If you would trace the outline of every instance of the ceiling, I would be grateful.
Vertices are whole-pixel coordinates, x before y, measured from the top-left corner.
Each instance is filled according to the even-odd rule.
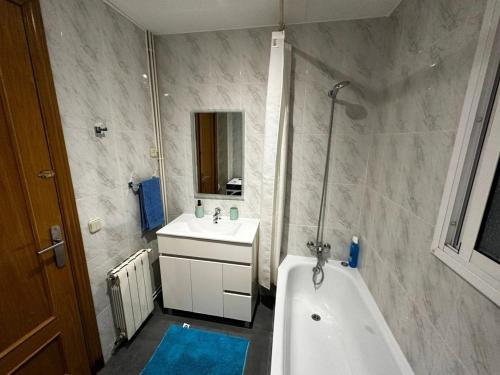
[[[279,11],[278,0],[122,0],[104,0],[114,7],[141,27],[157,34],[166,34],[246,28],[278,25]],[[285,0],[285,24],[292,24],[339,20],[370,18],[388,16],[402,0]]]

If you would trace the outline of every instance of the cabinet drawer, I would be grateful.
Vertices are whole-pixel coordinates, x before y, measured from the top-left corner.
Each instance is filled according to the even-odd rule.
[[[159,252],[166,255],[187,257],[219,261],[225,261],[252,264],[253,248],[251,244],[246,244],[230,243],[175,237],[159,235],[158,242]]]
[[[252,286],[252,271],[250,266],[230,264],[223,264],[223,287],[224,291],[246,293],[250,294]]]
[[[250,296],[228,293],[224,292],[224,317],[234,319],[251,322],[252,318],[252,297]]]

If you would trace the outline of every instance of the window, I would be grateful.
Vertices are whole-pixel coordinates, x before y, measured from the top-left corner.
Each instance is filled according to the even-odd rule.
[[[488,4],[473,66],[456,140],[437,224],[433,247],[433,253],[493,301],[500,306],[500,93],[499,87],[500,77],[500,30],[499,26],[500,0],[491,0]]]

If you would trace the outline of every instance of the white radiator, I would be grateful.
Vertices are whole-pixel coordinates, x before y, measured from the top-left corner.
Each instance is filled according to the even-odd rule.
[[[132,255],[116,267],[108,272],[108,281],[109,285],[112,310],[116,327],[119,332],[119,339],[130,339],[153,310],[153,301],[149,259],[147,254],[152,250],[148,249],[143,249]]]

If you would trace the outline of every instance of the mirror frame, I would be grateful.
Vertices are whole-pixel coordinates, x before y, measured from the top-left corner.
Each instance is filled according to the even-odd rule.
[[[199,110],[190,111],[191,125],[191,135],[193,175],[193,183],[194,199],[207,199],[230,200],[244,201],[246,179],[245,174],[245,153],[246,143],[245,120],[245,111],[241,109],[201,109]],[[242,177],[243,181],[242,188],[242,193],[240,196],[216,194],[198,193],[197,191],[198,183],[197,170],[198,166],[196,153],[197,147],[196,141],[195,114],[200,113],[217,113],[215,112],[237,113],[241,113],[242,117],[242,142],[243,146],[242,155]]]

